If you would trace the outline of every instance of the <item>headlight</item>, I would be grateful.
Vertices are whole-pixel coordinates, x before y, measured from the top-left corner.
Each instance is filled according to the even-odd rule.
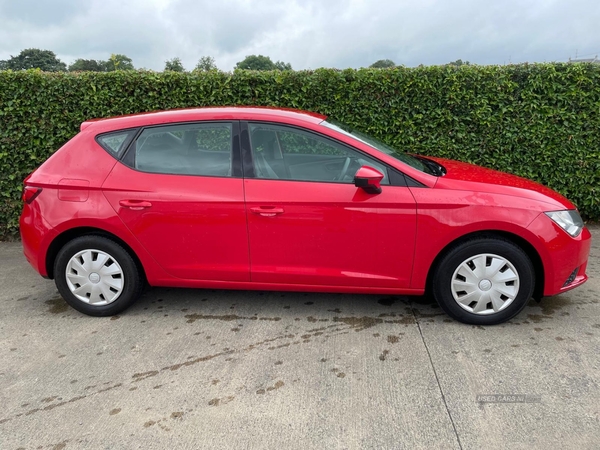
[[[573,237],[577,237],[581,232],[584,226],[584,224],[579,214],[576,210],[564,210],[562,211],[558,211],[546,212],[545,214],[558,225],[570,235]]]

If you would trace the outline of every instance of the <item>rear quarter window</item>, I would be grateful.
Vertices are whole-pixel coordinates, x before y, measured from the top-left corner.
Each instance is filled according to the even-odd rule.
[[[98,144],[117,159],[120,158],[131,141],[137,130],[136,128],[132,130],[121,130],[113,132],[101,134],[96,137]]]

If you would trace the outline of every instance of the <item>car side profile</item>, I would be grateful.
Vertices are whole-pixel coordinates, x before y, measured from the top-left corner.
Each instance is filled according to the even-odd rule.
[[[421,295],[429,291],[448,315],[462,322],[481,325],[502,323],[518,314],[530,299],[559,294],[585,283],[591,238],[574,205],[561,195],[541,185],[519,177],[452,160],[407,155],[367,135],[316,113],[271,108],[223,107],[165,111],[82,122],[81,131],[25,179],[20,227],[25,257],[39,274],[54,280],[61,295],[76,310],[96,317],[118,314],[134,303],[146,282],[152,286]]]

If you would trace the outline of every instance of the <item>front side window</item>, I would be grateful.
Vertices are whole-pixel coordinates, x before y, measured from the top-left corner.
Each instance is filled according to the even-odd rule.
[[[362,142],[379,151],[391,156],[408,165],[422,172],[438,176],[444,173],[443,168],[433,161],[420,157],[416,157],[405,153],[388,145],[382,141],[374,137],[339,122],[329,119],[320,123],[321,125],[337,131]]]
[[[231,175],[232,131],[232,125],[228,123],[207,123],[203,124],[180,124],[148,128],[141,133],[133,145],[135,153],[134,166],[139,171],[168,174],[196,175],[226,177]]]
[[[355,173],[363,165],[371,166],[385,175],[382,184],[389,184],[386,166],[370,157],[339,143],[313,133],[290,127],[269,124],[251,123],[249,127],[253,159],[257,178],[346,183],[353,183]]]

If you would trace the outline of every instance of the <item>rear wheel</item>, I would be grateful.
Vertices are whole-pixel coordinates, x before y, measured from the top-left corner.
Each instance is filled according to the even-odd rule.
[[[434,272],[432,291],[436,300],[448,315],[461,322],[478,325],[490,325],[502,323],[517,315],[525,306],[532,295],[535,282],[535,273],[531,261],[522,249],[509,241],[498,238],[478,238],[463,243],[450,250],[441,260]]]
[[[143,283],[137,267],[133,259],[126,250],[114,241],[100,236],[90,235],[77,238],[64,245],[57,255],[54,268],[55,282],[59,292],[68,304],[82,313],[93,316],[108,316],[117,314],[130,306],[140,295]]]

